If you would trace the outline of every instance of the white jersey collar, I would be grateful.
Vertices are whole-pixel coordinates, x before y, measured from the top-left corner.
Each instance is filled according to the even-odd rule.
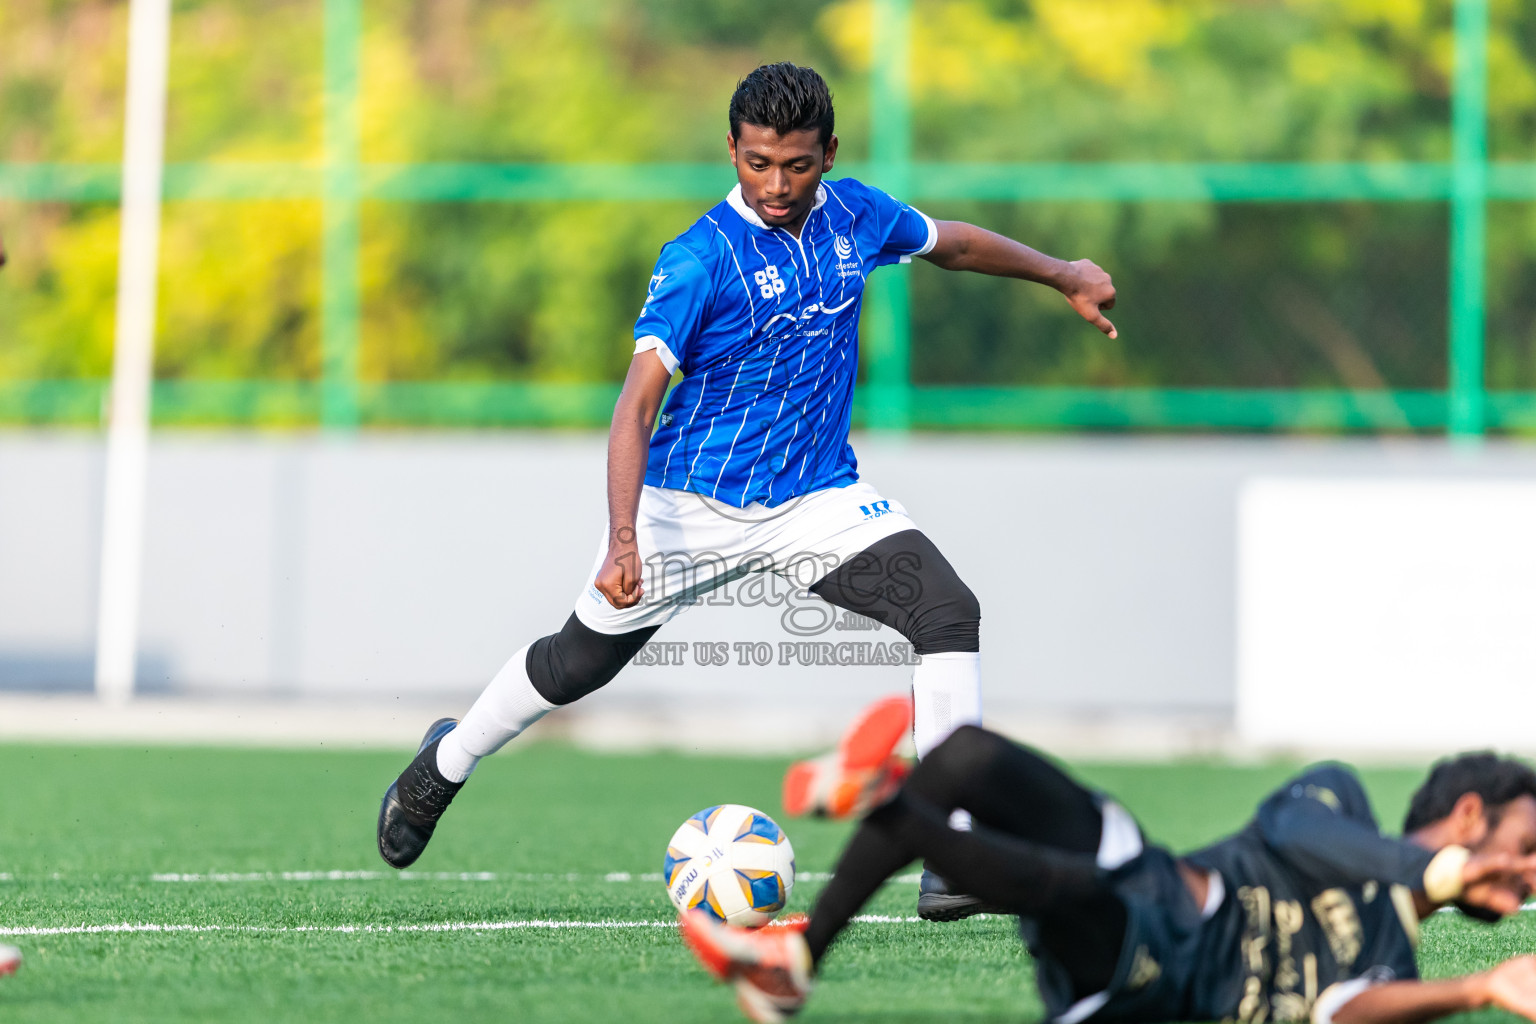
[[[764,223],[760,216],[743,200],[741,186],[739,182],[730,192],[726,198],[728,205],[746,221],[752,225],[765,230],[775,230]],[[827,201],[827,191],[824,184],[819,184],[813,206],[813,211],[820,208]]]

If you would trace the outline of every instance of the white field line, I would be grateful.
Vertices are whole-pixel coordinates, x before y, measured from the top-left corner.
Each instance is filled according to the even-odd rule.
[[[554,875],[503,875],[492,872],[390,872],[367,870],[332,870],[328,871],[299,871],[232,873],[157,873],[148,877],[150,882],[191,884],[200,883],[295,882],[352,881],[380,881],[393,879],[411,881],[467,881],[486,882],[504,880],[527,881],[591,881],[595,880],[620,881],[619,872],[609,876]],[[660,881],[660,873],[653,876]]]
[[[346,925],[324,926],[311,925],[273,926],[249,925],[128,923],[68,926],[0,926],[0,937],[22,937],[115,934],[241,933],[248,934],[388,934],[522,931],[668,929],[676,926],[675,920],[630,921],[614,920],[583,921],[582,920],[525,920],[387,925]],[[853,919],[856,923],[879,924],[910,924],[923,923],[917,916],[861,915]],[[1536,910],[1536,902],[1522,907],[1523,912]]]
[[[119,880],[175,884],[221,883],[377,881],[437,881],[546,883],[555,882],[588,883],[658,883],[662,881],[662,873],[609,872],[604,874],[558,873],[431,872],[355,870],[332,870],[328,871],[298,871],[231,873],[158,873],[147,876],[135,876]],[[833,876],[825,872],[799,872],[795,879],[802,882],[827,882]],[[917,884],[921,875],[914,873],[894,877],[892,881],[905,884]],[[57,881],[76,881],[58,873],[36,880]],[[0,873],[0,882],[24,881],[8,873]]]
[[[110,934],[244,933],[249,934],[379,934],[512,931],[525,930],[611,930],[676,928],[676,920],[644,921],[604,920],[600,921],[514,920],[482,922],[453,922],[406,925],[269,926],[249,925],[128,923],[70,926],[34,926],[0,927],[0,936],[11,937]],[[898,917],[883,915],[865,915],[854,918],[855,922],[881,924],[907,924],[921,922],[919,917]]]

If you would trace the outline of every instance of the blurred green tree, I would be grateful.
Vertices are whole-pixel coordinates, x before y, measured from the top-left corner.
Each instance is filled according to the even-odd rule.
[[[915,158],[931,162],[1448,160],[1452,0],[915,0],[912,63]],[[1156,386],[1428,388],[1445,384],[1447,212],[1443,204],[983,203],[921,202],[934,215],[969,218],[1067,256],[1090,255],[1113,271],[1122,291],[1119,341],[1093,336],[1036,289],[914,268],[914,375],[917,381]],[[725,104],[739,76],[762,60],[791,59],[819,67],[835,88],[845,162],[868,156],[873,2],[785,0],[768,20],[750,0],[370,0],[364,10],[359,111],[364,162],[668,163],[724,160]],[[363,206],[361,371],[366,380],[617,380],[628,360],[628,335],[657,250],[702,212],[703,202],[368,203]],[[319,372],[320,203],[178,201],[165,210],[157,373],[176,379],[314,379]],[[168,154],[172,162],[319,162],[324,157],[322,0],[175,0]],[[125,0],[9,0],[0,7],[0,161],[112,163],[120,154],[126,11]],[[13,264],[0,284],[0,380],[101,377],[109,370],[117,219],[110,204],[0,204]],[[1495,387],[1536,388],[1536,213],[1517,203],[1491,206],[1489,382]],[[1494,158],[1527,160],[1536,123],[1536,9],[1515,0],[1495,0],[1489,100]]]

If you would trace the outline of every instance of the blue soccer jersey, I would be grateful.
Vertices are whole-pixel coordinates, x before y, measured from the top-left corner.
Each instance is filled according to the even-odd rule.
[[[666,404],[650,443],[646,484],[697,492],[738,507],[757,501],[771,507],[808,491],[855,482],[858,467],[848,437],[857,362],[857,333],[865,282],[872,269],[929,252],[937,240],[937,228],[926,215],[857,180],[823,181],[798,239],[786,230],[768,227],[742,199],[739,187],[661,251],[635,331],[636,353],[654,349],[668,369],[683,371]]]

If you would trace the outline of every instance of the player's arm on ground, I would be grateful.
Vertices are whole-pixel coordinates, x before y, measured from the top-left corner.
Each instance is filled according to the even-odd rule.
[[[1416,1024],[1493,1005],[1536,1021],[1536,956],[1522,956],[1505,962],[1488,971],[1456,978],[1428,981],[1393,981],[1371,985],[1351,995],[1347,990],[1340,994],[1348,998],[1334,1006],[1329,1005],[1329,992],[1325,990],[1314,1015],[1315,1024]]]
[[[639,601],[643,593],[641,566],[635,524],[647,463],[649,443],[656,417],[672,374],[654,349],[635,353],[615,408],[610,430],[607,469],[609,544],[606,561],[593,583],[615,608],[630,607]]]
[[[969,271],[994,276],[1010,277],[1047,285],[1061,292],[1075,311],[1111,338],[1117,337],[1117,330],[1102,312],[1114,308],[1116,294],[1110,275],[1090,260],[1066,261],[1049,256],[1004,236],[969,223],[956,221],[936,221],[937,237],[933,248],[920,256],[944,269]]]

